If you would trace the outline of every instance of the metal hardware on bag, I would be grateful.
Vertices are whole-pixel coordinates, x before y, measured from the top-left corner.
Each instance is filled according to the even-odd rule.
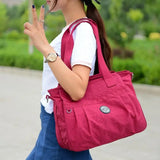
[[[49,99],[49,95],[46,95],[47,102],[48,104]]]
[[[67,112],[69,115],[72,111],[72,109],[67,109],[66,113]]]
[[[110,108],[109,108],[106,106],[101,106],[100,109],[101,112],[105,114],[111,113],[110,112]]]

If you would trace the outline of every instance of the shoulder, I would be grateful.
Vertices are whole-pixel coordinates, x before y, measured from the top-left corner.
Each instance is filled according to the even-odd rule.
[[[92,27],[89,23],[85,22],[81,22],[83,23],[79,24],[73,33],[73,38],[74,40],[78,40],[79,41],[80,39],[81,43],[83,42],[85,43],[86,41],[90,42],[88,41],[92,42],[96,40],[95,39],[94,33]]]
[[[86,22],[81,22],[83,23],[79,24],[75,30],[75,32],[87,33],[88,34],[92,33],[93,35],[93,30],[91,25],[90,24]]]
[[[93,32],[91,24],[87,22],[82,22],[82,23],[78,25],[77,29],[85,29],[83,28],[90,30],[92,30]]]

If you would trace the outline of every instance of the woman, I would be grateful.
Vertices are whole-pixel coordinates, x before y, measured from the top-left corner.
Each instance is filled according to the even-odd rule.
[[[88,150],[81,152],[75,152],[64,149],[60,147],[57,141],[55,131],[55,124],[53,112],[54,112],[53,104],[54,102],[50,100],[48,101],[45,99],[49,89],[57,87],[58,83],[62,86],[65,91],[69,94],[73,101],[78,101],[84,96],[88,83],[89,76],[95,74],[96,50],[96,42],[92,28],[90,24],[85,22],[81,23],[76,29],[73,34],[74,44],[71,60],[71,65],[72,69],[69,69],[64,63],[61,58],[61,41],[63,34],[70,25],[75,21],[82,18],[87,17],[93,19],[97,24],[99,31],[100,38],[103,55],[107,65],[110,69],[111,50],[106,40],[106,36],[103,23],[101,18],[97,10],[91,0],[47,0],[47,5],[49,6],[50,12],[55,12],[61,10],[64,16],[66,22],[66,26],[58,36],[49,44],[46,38],[43,27],[44,17],[44,6],[41,7],[40,16],[38,21],[35,5],[32,6],[33,24],[26,22],[24,25],[24,34],[28,35],[31,38],[34,45],[44,56],[43,79],[42,88],[41,111],[41,122],[42,128],[39,135],[38,139],[34,148],[26,160],[92,160],[91,156]],[[84,5],[88,6],[87,7],[87,12],[85,12]]]

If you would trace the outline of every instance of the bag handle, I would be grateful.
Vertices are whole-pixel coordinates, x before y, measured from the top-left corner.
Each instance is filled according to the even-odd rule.
[[[62,38],[61,51],[61,57],[65,64],[71,69],[71,65],[70,63],[73,47],[74,46],[73,33],[78,25],[83,22],[87,22],[88,23],[92,26],[94,34],[96,39],[97,47],[97,53],[98,61],[99,73],[101,73],[108,87],[111,87],[115,85],[117,81],[113,79],[117,78],[118,77],[113,77],[104,60],[102,53],[101,46],[100,42],[98,29],[96,23],[92,20],[88,18],[82,18],[72,23],[69,27],[65,32]]]

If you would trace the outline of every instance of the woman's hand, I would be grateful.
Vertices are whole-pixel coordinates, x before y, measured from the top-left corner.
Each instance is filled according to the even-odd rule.
[[[32,8],[33,22],[33,24],[31,24],[28,22],[24,23],[24,34],[28,35],[31,39],[33,44],[39,51],[43,53],[46,47],[47,48],[49,45],[47,38],[46,38],[43,25],[44,25],[44,15],[45,11],[44,6],[41,6],[39,19],[38,21],[36,9],[33,4]]]

